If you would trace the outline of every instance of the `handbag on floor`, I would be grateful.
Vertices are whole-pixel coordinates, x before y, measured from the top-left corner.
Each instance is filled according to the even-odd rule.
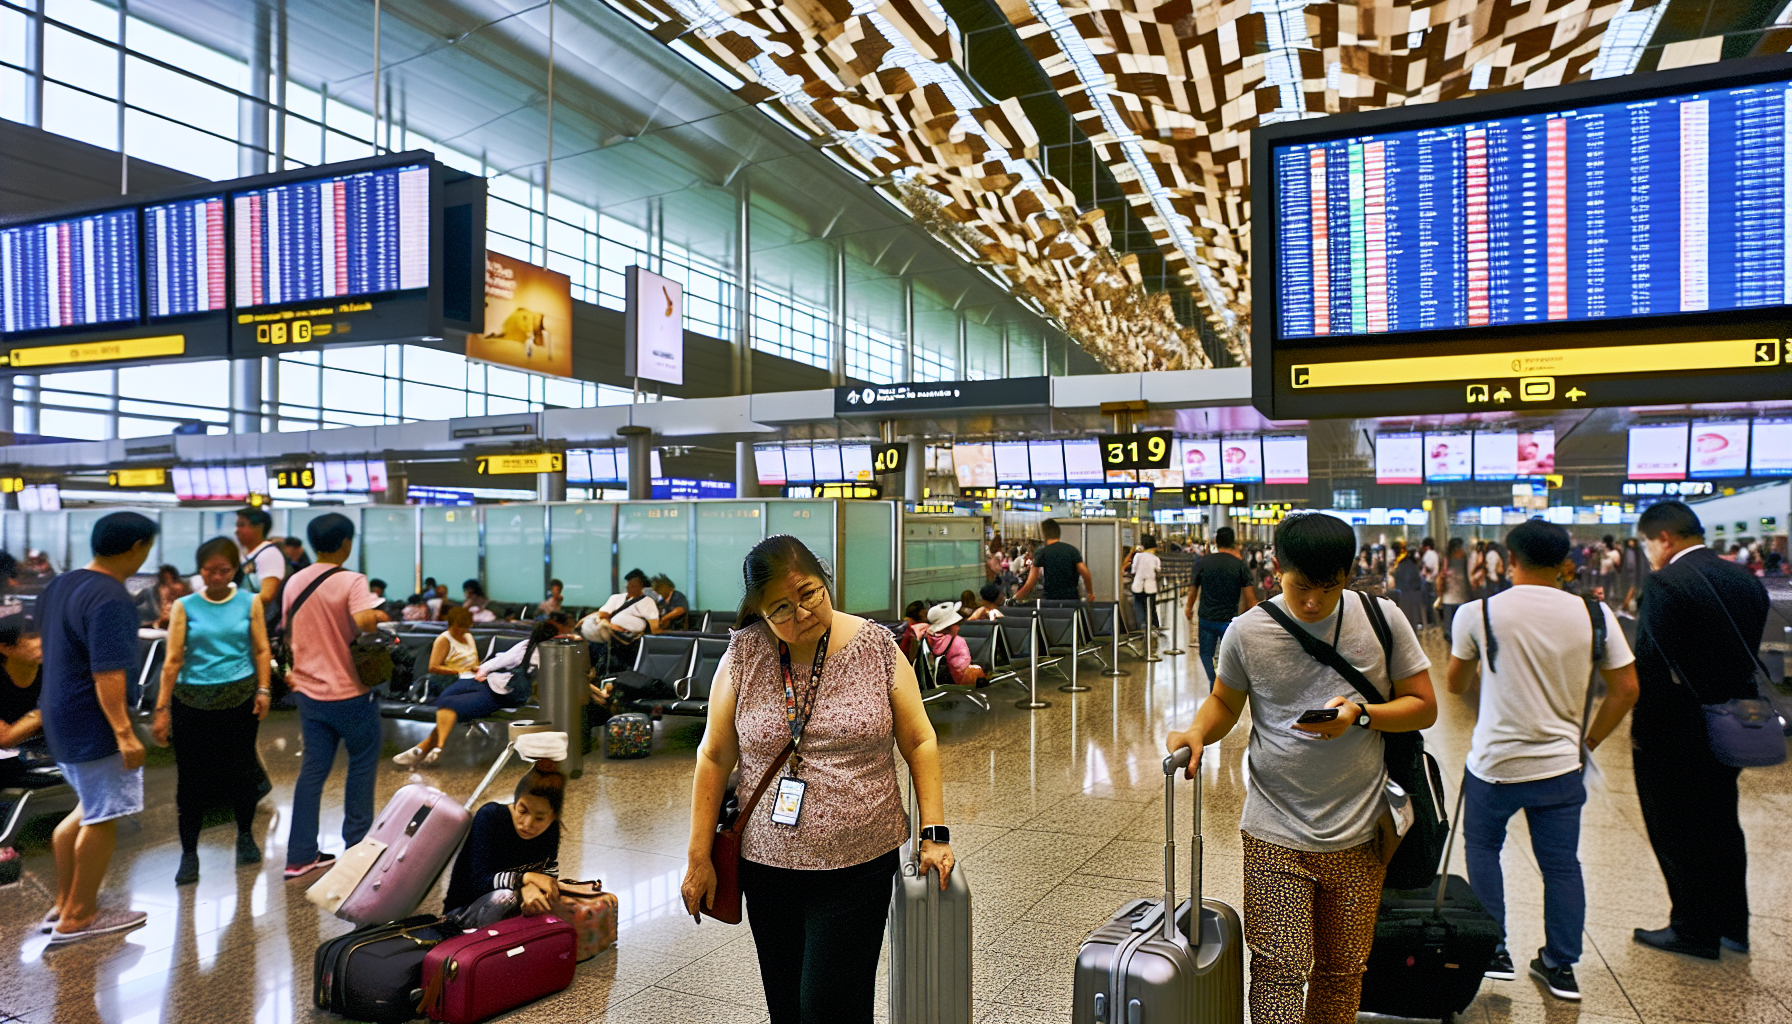
[[[597,955],[616,943],[619,900],[615,893],[603,892],[601,880],[573,881],[561,880],[559,884],[556,914],[573,926],[577,942],[577,960],[583,961]]]
[[[614,714],[604,725],[604,753],[608,759],[627,759],[647,757],[651,753],[652,731],[652,720],[648,715],[639,713]]]

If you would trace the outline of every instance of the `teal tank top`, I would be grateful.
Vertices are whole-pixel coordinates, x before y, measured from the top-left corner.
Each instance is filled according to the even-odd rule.
[[[255,675],[250,627],[253,595],[239,587],[227,601],[216,603],[207,600],[201,591],[179,599],[185,611],[186,629],[180,683],[207,686],[236,682]]]

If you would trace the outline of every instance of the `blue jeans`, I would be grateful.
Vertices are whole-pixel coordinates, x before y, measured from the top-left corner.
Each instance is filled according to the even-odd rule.
[[[1549,966],[1574,965],[1581,957],[1586,901],[1578,849],[1582,807],[1586,800],[1583,776],[1578,770],[1552,778],[1520,783],[1489,783],[1470,773],[1465,774],[1465,807],[1462,822],[1470,885],[1486,909],[1505,933],[1505,904],[1500,852],[1505,840],[1508,820],[1521,809],[1525,812],[1531,835],[1533,852],[1544,877],[1545,957]]]
[[[1223,637],[1230,624],[1230,620],[1223,622],[1201,619],[1198,623],[1199,656],[1206,672],[1211,691],[1216,676],[1216,658]]]
[[[374,814],[375,781],[381,747],[381,728],[378,708],[371,696],[324,702],[297,692],[293,693],[299,709],[304,745],[302,764],[295,789],[287,853],[287,866],[297,867],[312,863],[319,855],[318,839],[322,791],[333,766],[339,742],[347,748],[349,760],[345,789],[342,837],[347,847],[359,842],[370,829]]]

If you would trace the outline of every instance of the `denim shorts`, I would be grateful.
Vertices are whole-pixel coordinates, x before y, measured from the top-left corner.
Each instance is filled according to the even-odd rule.
[[[58,762],[57,766],[78,797],[83,814],[81,825],[90,826],[141,812],[144,807],[143,768],[125,771],[121,752],[106,757],[77,763]]]

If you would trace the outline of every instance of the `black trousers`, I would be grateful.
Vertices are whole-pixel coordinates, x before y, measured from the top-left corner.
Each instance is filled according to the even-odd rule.
[[[898,861],[897,850],[861,864],[836,870],[796,870],[772,867],[742,859],[740,878],[758,955],[771,1024],[869,1024],[873,1018],[877,970]]]
[[[1646,830],[1667,885],[1672,906],[1670,924],[1684,938],[1716,946],[1719,937],[1748,942],[1749,916],[1746,882],[1747,858],[1744,834],[1738,817],[1738,780],[1741,770],[1720,764],[1705,747],[1680,743],[1639,745],[1633,754],[1634,775]]]
[[[176,754],[177,786],[176,798],[178,827],[183,853],[196,851],[203,815],[212,806],[221,804],[233,808],[238,832],[251,832],[262,774],[256,755],[256,741],[260,722],[253,713],[254,696],[234,707],[215,710],[199,710],[176,700],[171,703],[173,742]]]

